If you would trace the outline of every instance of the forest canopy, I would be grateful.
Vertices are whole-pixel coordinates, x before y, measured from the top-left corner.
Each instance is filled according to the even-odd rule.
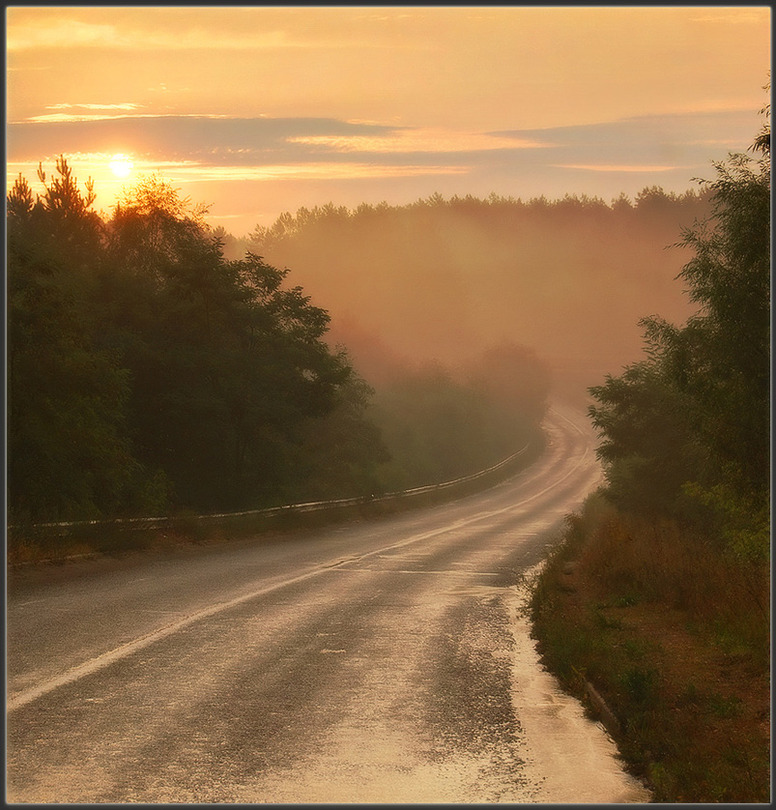
[[[491,346],[467,375],[438,367],[396,369],[378,392],[357,372],[343,343],[330,335],[330,314],[290,280],[290,271],[267,263],[252,247],[227,259],[224,235],[205,225],[204,209],[183,198],[168,183],[151,176],[127,191],[107,220],[92,211],[96,193],[90,180],[81,188],[63,156],[51,176],[38,169],[44,193],[35,195],[25,177],[19,176],[7,198],[8,268],[8,500],[10,522],[36,522],[151,515],[174,511],[230,511],[318,498],[349,497],[437,482],[477,471],[518,450],[535,434],[544,411],[548,387],[546,371],[533,352],[517,345]]]
[[[556,386],[567,380],[583,391],[606,374],[618,371],[642,351],[638,319],[658,312],[681,321],[693,313],[693,304],[683,297],[675,280],[690,252],[685,247],[672,247],[680,230],[709,214],[708,190],[702,188],[681,194],[668,193],[657,187],[646,187],[633,199],[622,196],[608,204],[599,198],[569,196],[559,199],[485,198],[432,196],[404,206],[363,205],[350,209],[332,204],[281,215],[273,225],[257,227],[248,239],[228,241],[226,250],[254,250],[275,265],[292,267],[296,280],[332,314],[331,332],[347,345],[362,374],[371,380],[392,354],[398,363],[438,361],[453,367],[471,364],[481,353],[504,341],[532,348],[551,368]],[[378,357],[376,342],[386,349]]]
[[[357,488],[384,454],[376,429],[362,424],[367,391],[342,351],[332,351],[323,339],[330,317],[297,287],[285,284],[287,274],[248,252],[241,260],[224,260],[221,244],[203,223],[201,214],[167,184],[152,177],[129,192],[106,222],[90,210],[95,197],[90,182],[82,193],[65,159],[61,157],[51,180],[40,170],[45,191],[35,199],[26,180],[21,176],[8,196],[9,432],[9,510],[13,519],[41,521],[151,513],[171,507],[222,509],[280,501],[298,492],[299,447],[307,422],[338,416],[360,426],[361,444],[348,486]],[[318,448],[319,454],[344,451],[342,447]]]

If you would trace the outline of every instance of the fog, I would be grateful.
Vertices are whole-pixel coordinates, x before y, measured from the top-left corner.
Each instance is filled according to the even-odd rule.
[[[331,205],[282,215],[270,228],[256,227],[248,246],[272,265],[290,268],[288,280],[331,314],[331,341],[345,345],[358,371],[375,386],[405,367],[436,361],[453,370],[470,367],[484,351],[505,341],[530,348],[550,367],[554,390],[576,396],[642,355],[642,335],[638,319],[655,314],[682,323],[693,310],[676,276],[690,255],[677,245],[683,228],[708,215],[707,199],[702,193],[668,194],[653,186],[631,200],[625,197],[608,204],[599,199],[569,197],[559,200],[443,198],[438,195],[404,207],[362,205],[354,210]],[[233,239],[227,250],[245,249]]]

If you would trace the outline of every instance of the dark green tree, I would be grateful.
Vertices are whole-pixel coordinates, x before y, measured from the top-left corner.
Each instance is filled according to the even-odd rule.
[[[311,462],[302,460],[299,447],[307,420],[324,419],[339,403],[340,389],[351,381],[353,372],[344,355],[330,351],[324,340],[330,317],[297,287],[287,286],[288,270],[276,269],[251,252],[239,260],[225,260],[221,235],[210,232],[197,212],[167,184],[152,179],[139,187],[121,203],[109,225],[112,273],[108,306],[113,334],[134,380],[129,419],[137,452],[145,464],[162,470],[174,484],[174,501],[178,506],[196,509],[226,509],[275,503],[294,498],[309,482],[299,469]]]
[[[705,182],[711,192],[712,218],[684,231],[680,244],[695,252],[680,274],[699,310],[681,329],[655,317],[644,320],[648,360],[627,368],[624,374],[590,390],[599,404],[590,408],[591,417],[603,440],[598,451],[606,470],[610,495],[629,508],[642,508],[687,516],[692,502],[707,507],[708,526],[715,526],[731,548],[750,557],[767,553],[769,522],[770,402],[770,140],[760,137],[756,145],[762,153],[758,158],[737,154],[715,165],[717,179]]]
[[[95,197],[89,182],[83,195],[64,158],[58,159],[54,177],[47,184],[44,171],[38,170],[45,191],[34,199],[26,179],[19,177],[8,197],[7,219],[8,323],[8,502],[11,521],[67,520],[120,512],[132,506],[132,486],[140,476],[123,432],[129,379],[114,355],[98,346],[95,312],[90,302],[97,282],[95,265],[99,260],[102,231],[101,219],[90,210]]]
[[[371,404],[374,391],[364,380],[354,373],[349,380],[338,388],[334,407],[326,416],[306,419],[297,446],[299,459],[296,466],[306,487],[298,494],[305,499],[324,499],[376,495],[384,490],[380,469],[390,458],[381,431],[371,417]]]
[[[324,340],[330,316],[287,280],[288,270],[277,270],[252,253],[231,262],[223,257],[223,235],[211,231],[204,222],[204,209],[194,207],[166,182],[151,177],[125,196],[107,222],[94,214],[91,182],[82,194],[64,157],[59,159],[55,176],[48,182],[41,167],[43,194],[36,196],[21,176],[8,196],[9,430],[9,506],[13,521],[41,521],[156,513],[166,509],[225,510],[294,500],[325,480],[332,498],[372,486],[359,480],[372,475],[383,450],[374,428],[364,420],[368,396],[342,351],[331,351]],[[348,442],[339,441],[350,430]]]

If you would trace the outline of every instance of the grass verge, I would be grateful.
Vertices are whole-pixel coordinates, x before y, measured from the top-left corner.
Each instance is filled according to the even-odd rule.
[[[769,568],[744,565],[728,557],[706,539],[684,533],[675,524],[638,519],[617,511],[600,493],[590,497],[581,512],[569,517],[566,533],[534,583],[530,607],[534,635],[544,665],[609,728],[629,769],[650,787],[656,802],[770,802],[770,655]]]

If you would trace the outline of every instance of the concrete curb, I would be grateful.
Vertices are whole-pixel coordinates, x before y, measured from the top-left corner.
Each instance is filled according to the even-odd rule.
[[[612,735],[619,734],[622,730],[620,722],[603,698],[588,680],[584,678],[584,685],[586,694],[590,702],[599,716],[603,724]]]

